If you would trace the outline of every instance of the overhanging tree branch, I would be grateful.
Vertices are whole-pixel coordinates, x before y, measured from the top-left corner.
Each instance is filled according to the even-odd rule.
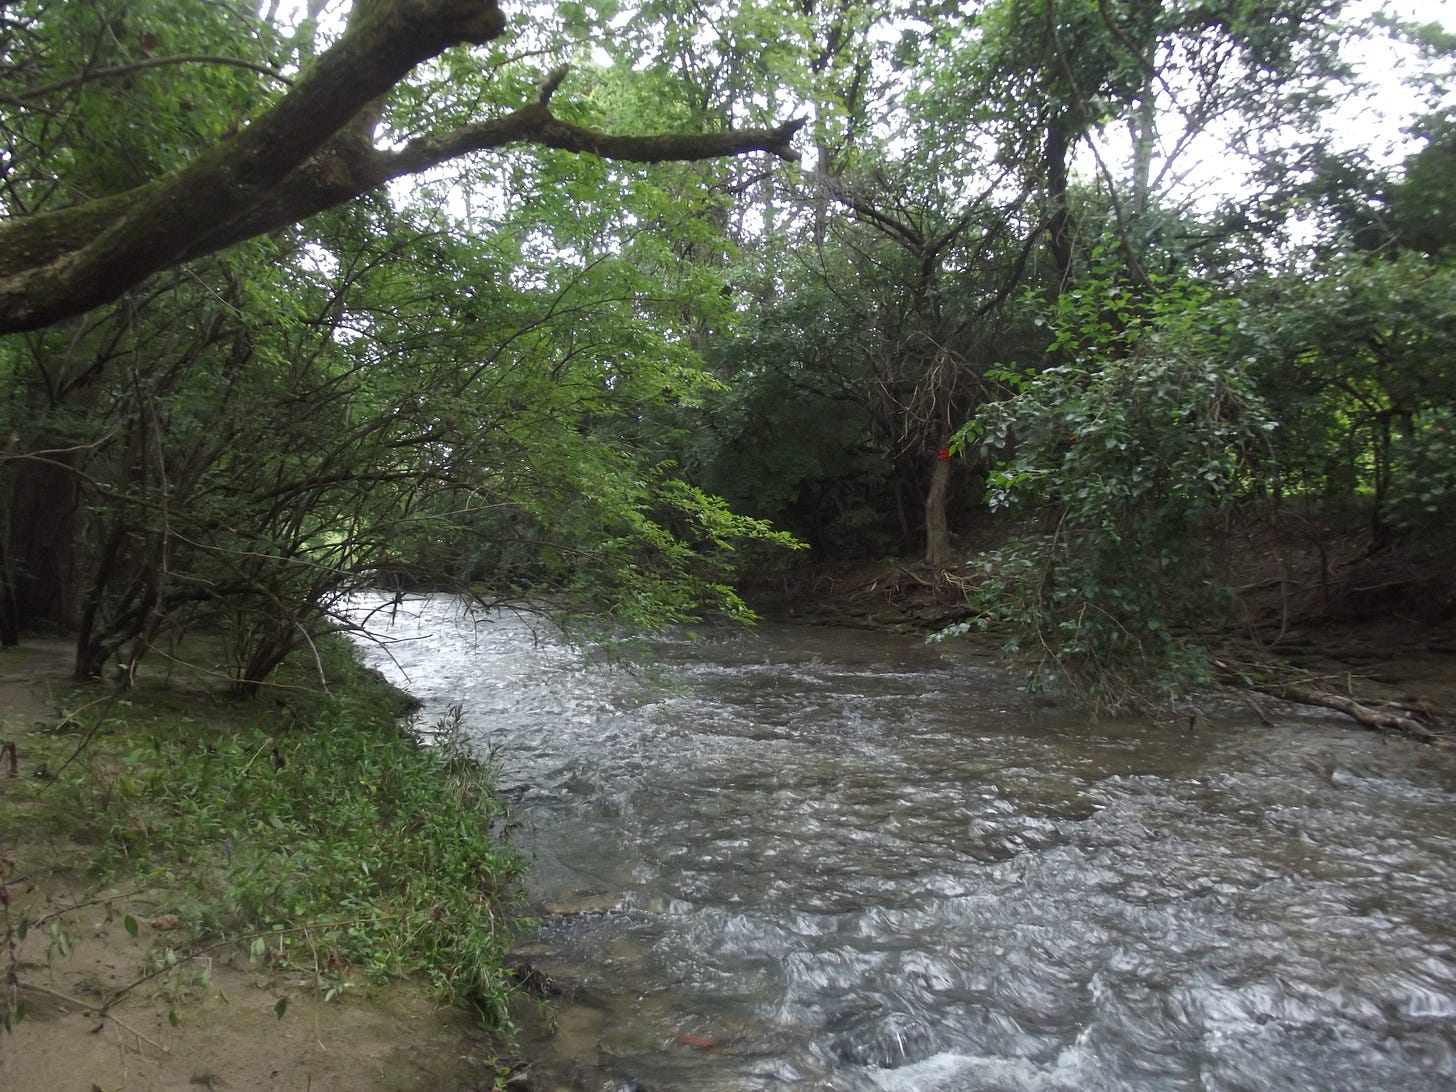
[[[523,143],[640,162],[704,159],[760,151],[795,159],[790,143],[802,120],[772,128],[689,135],[618,136],[560,121],[549,110],[549,100],[567,72],[557,69],[541,84],[536,101],[500,118],[417,139],[396,152],[375,149],[370,136],[379,101],[418,64],[457,44],[481,45],[501,36],[507,24],[495,0],[355,0],[347,30],[265,113],[182,169],[131,190],[62,209],[0,223],[0,334],[41,328],[117,298],[151,274],[339,205],[388,181],[466,154]]]
[[[376,153],[377,168],[383,175],[374,185],[393,178],[417,172],[465,154],[497,148],[514,143],[529,143],[575,153],[587,153],[606,158],[646,163],[708,159],[763,150],[792,161],[798,158],[790,143],[805,121],[793,120],[772,129],[733,130],[702,134],[663,134],[647,136],[612,135],[559,120],[549,110],[550,99],[569,70],[565,65],[550,73],[541,84],[536,101],[497,120],[462,127],[446,134],[419,138],[395,153]]]
[[[203,64],[241,68],[264,75],[285,85],[292,85],[291,80],[270,67],[240,58],[208,54],[186,54],[180,55],[148,58],[122,65],[84,71],[70,77],[29,88],[17,93],[0,92],[0,102],[23,106],[28,102],[56,91],[103,79],[114,78],[147,69],[192,64]]]

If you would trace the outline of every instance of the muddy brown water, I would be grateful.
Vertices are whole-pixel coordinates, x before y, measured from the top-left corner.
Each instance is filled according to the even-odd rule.
[[[1240,704],[1205,704],[1210,723],[1196,731],[1143,721],[1093,722],[1025,690],[967,647],[850,630],[775,626],[679,635],[653,643],[651,667],[628,670],[558,641],[548,627],[509,615],[474,614],[441,595],[373,614],[369,625],[392,641],[370,659],[426,703],[426,720],[460,701],[472,739],[499,759],[532,864],[532,899],[549,915],[522,953],[573,994],[555,1010],[555,1035],[535,1046],[541,1087],[613,1090],[1206,1090],[1450,1090],[1456,1078],[1456,756],[1351,730],[1340,722],[1283,710],[1268,729]]]

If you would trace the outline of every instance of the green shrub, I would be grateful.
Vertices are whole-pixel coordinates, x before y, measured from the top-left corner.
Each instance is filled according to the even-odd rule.
[[[1095,706],[1106,710],[1160,701],[1205,679],[1205,663],[1197,628],[1220,614],[1228,599],[1215,577],[1216,548],[1207,518],[1238,487],[1247,454],[1272,427],[1239,364],[1225,349],[1237,311],[1190,284],[1168,284],[1152,295],[1102,280],[1063,295],[1055,310],[1052,355],[1063,362],[1039,372],[1000,375],[1017,393],[987,407],[961,433],[958,444],[981,444],[991,462],[988,497],[992,509],[1036,511],[1045,532],[1014,542],[986,557],[974,605],[982,623],[1004,632],[1009,650],[1030,660],[1034,682],[1052,670]]]

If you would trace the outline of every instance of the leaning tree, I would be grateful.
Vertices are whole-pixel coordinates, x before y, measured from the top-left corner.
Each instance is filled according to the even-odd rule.
[[[508,20],[495,0],[354,0],[343,35],[287,83],[286,90],[232,133],[179,168],[131,188],[0,223],[0,334],[41,328],[115,299],[150,274],[293,223],[380,187],[394,179],[422,172],[469,153],[525,143],[640,162],[705,159],[761,150],[792,159],[791,139],[803,123],[792,120],[773,128],[691,134],[617,135],[570,123],[553,113],[551,101],[567,72],[559,67],[542,79],[534,99],[499,115],[416,137],[399,147],[381,146],[374,140],[386,96],[417,67],[455,46],[482,46],[503,36]],[[5,111],[24,111],[74,82],[125,77],[168,63],[216,63],[218,58],[145,56],[133,62],[0,93]]]

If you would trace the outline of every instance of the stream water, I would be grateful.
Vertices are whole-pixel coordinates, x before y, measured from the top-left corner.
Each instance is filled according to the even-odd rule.
[[[547,627],[506,614],[470,614],[452,597],[427,597],[372,614],[368,626],[393,641],[370,660],[426,703],[427,718],[460,701],[471,736],[498,757],[532,864],[531,895],[547,916],[525,950],[536,967],[573,989],[540,1053],[545,1087],[603,1090],[1169,1090],[1452,1090],[1456,1081],[1456,757],[1283,710],[1267,728],[1244,706],[1212,707],[1198,730],[1139,721],[1092,722],[1028,694],[966,646],[854,631],[772,626],[656,641],[650,670],[627,670],[557,641]]]

